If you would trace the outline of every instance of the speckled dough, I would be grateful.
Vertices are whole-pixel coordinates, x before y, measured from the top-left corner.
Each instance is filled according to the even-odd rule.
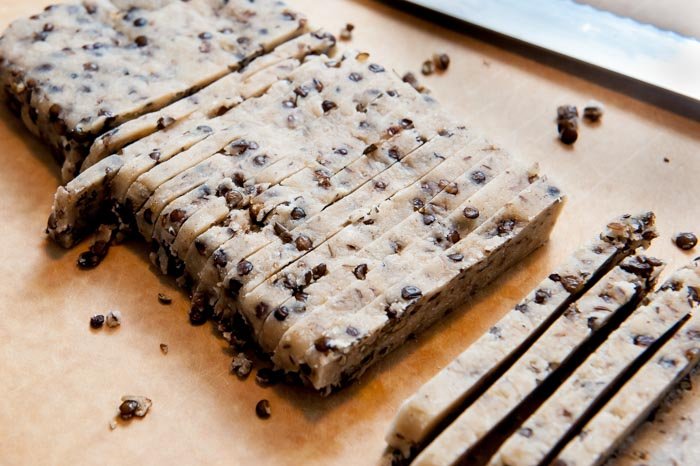
[[[375,267],[383,268],[382,259],[389,255],[402,253],[416,239],[434,234],[422,220],[426,213],[436,228],[438,219],[449,215],[465,200],[481,188],[487,180],[474,181],[473,175],[478,172],[487,174],[492,178],[511,163],[510,158],[505,152],[495,150],[491,144],[468,135],[462,143],[459,130],[452,138],[460,147],[456,153],[415,183],[397,193],[347,226],[323,245],[273,276],[241,300],[241,307],[256,307],[262,303],[271,310],[262,326],[252,325],[258,333],[258,341],[264,351],[273,351],[285,331],[295,323],[314,312],[315,308],[339,293],[348,284],[361,280],[364,286],[371,280]],[[385,256],[377,258],[371,253],[372,245],[382,244],[386,249]],[[313,273],[319,267],[323,268],[324,274]],[[280,320],[279,312],[287,316]],[[450,245],[446,239],[442,244]],[[489,217],[484,214],[482,221]]]
[[[129,185],[140,175],[155,165],[209,137],[215,129],[220,128],[216,116],[252,97],[259,95],[280,79],[284,79],[300,65],[298,60],[310,54],[326,52],[334,43],[333,37],[323,32],[317,32],[303,35],[281,45],[268,54],[255,59],[246,68],[227,75],[189,97],[125,123],[99,137],[92,146],[89,155],[83,164],[83,172],[65,186],[58,188],[47,231],[52,238],[64,247],[70,247],[81,238],[85,231],[95,225],[88,220],[96,218],[110,196],[122,200]],[[127,166],[112,183],[119,170],[113,170],[114,160],[104,161],[106,156],[118,151],[120,168]],[[158,122],[171,119],[175,121],[163,128]],[[109,178],[103,174],[106,167],[111,169]],[[89,170],[95,165],[103,167]]]
[[[544,179],[540,179],[499,210],[492,219],[442,253],[425,262],[419,270],[405,276],[401,284],[392,286],[368,305],[360,309],[349,307],[343,312],[317,312],[286,332],[276,350],[273,359],[277,365],[288,370],[297,371],[317,389],[327,391],[352,379],[362,373],[374,359],[381,357],[404,341],[412,333],[432,324],[449,309],[460,303],[478,287],[488,283],[506,268],[545,242],[562,205],[562,194]],[[420,312],[430,299],[430,312]],[[462,255],[461,260],[456,261],[448,257],[453,254]],[[502,228],[506,222],[513,227],[506,231]],[[347,332],[347,327],[352,327],[358,331]]]
[[[595,331],[628,306],[635,304],[651,289],[662,267],[653,267],[649,274],[639,275],[629,272],[628,264],[648,263],[645,256],[633,256],[623,260],[621,264],[606,275],[559,316],[517,361],[419,454],[412,463],[418,466],[434,466],[454,464],[543,382],[592,336]],[[501,329],[497,323],[488,333],[495,337],[502,336]]]
[[[653,418],[642,424],[632,436],[605,465],[611,466],[639,466],[644,464],[653,465],[679,465],[694,464],[700,456],[700,428],[700,420],[698,416],[700,404],[700,398],[698,394],[699,373],[697,366],[686,379],[682,379],[677,389],[673,390],[663,401],[657,410],[653,412]]]
[[[675,272],[653,296],[649,303],[636,309],[584,362],[523,424],[520,430],[506,441],[490,461],[490,465],[513,466],[538,464],[568,430],[610,383],[652,344],[678,322],[700,305],[700,298],[697,291],[700,287],[700,261]]]
[[[622,441],[640,424],[648,418],[650,412],[659,404],[661,400],[700,360],[700,315],[696,311],[674,337],[661,348],[619,391],[582,429],[580,434],[573,438],[556,458],[561,466],[596,466],[602,464]],[[663,429],[683,436],[685,429],[677,425],[678,429]],[[649,445],[643,439],[645,430],[641,430],[637,445]],[[687,464],[688,458],[684,462],[679,459],[677,464]],[[646,430],[651,430],[652,423]],[[684,449],[678,448],[679,453]]]
[[[166,0],[156,3],[96,0],[88,3],[50,6],[40,14],[13,22],[5,32],[0,45],[0,78],[11,108],[21,117],[29,129],[48,143],[63,166],[63,177],[66,182],[75,176],[94,139],[105,131],[142,114],[158,109],[208,84],[281,42],[305,32],[306,19],[276,0],[261,0],[255,3],[244,0],[233,0],[223,3],[217,0]],[[163,120],[161,125],[168,125],[172,120]]]
[[[495,325],[501,330],[498,335],[486,333],[402,404],[387,435],[387,443],[407,458],[413,448],[420,445],[429,433],[465,399],[482,386],[484,380],[510,355],[516,352],[531,333],[537,330],[550,316],[561,314],[569,304],[578,298],[584,288],[593,283],[611,267],[641,246],[647,247],[649,240],[655,236],[653,214],[645,214],[638,216],[622,216],[611,221],[605,231],[574,252],[571,257],[556,269]],[[544,290],[548,299],[541,299]]]
[[[531,171],[516,166],[509,168],[500,167],[496,159],[488,159],[484,165],[464,175],[469,181],[474,172],[488,173],[487,178],[475,184],[471,179],[471,185],[462,184],[463,194],[468,196],[460,204],[458,196],[449,194],[457,205],[452,208],[440,198],[428,204],[428,210],[412,212],[406,218],[361,249],[346,257],[350,263],[339,266],[350,270],[338,278],[333,276],[331,267],[329,273],[304,290],[304,299],[297,306],[290,306],[293,317],[282,326],[287,329],[312,316],[321,308],[325,312],[342,312],[350,308],[358,309],[369,303],[396,282],[416,269],[416,265],[438,255],[485,222],[503,205],[528,185],[534,178]],[[462,211],[466,204],[476,206],[482,214],[476,219],[465,221]],[[392,202],[394,197],[376,209],[380,212],[394,209]],[[365,264],[366,270],[358,277],[351,266]],[[417,184],[419,189],[430,183],[428,175]],[[257,296],[265,299],[260,302],[269,303],[269,296],[265,290]],[[273,350],[280,342],[266,340],[264,348],[274,343]],[[282,329],[274,329],[272,333],[282,337]],[[442,203],[444,210],[438,208],[438,203]],[[269,327],[267,338],[271,336]]]
[[[375,103],[382,98],[380,93],[373,97],[377,89],[392,88],[398,84],[397,78],[387,79],[382,74],[367,72],[368,65],[348,57],[338,68],[325,66],[323,62],[315,63],[315,70],[306,64],[290,76],[290,83],[286,85],[290,95],[280,94],[276,100],[267,99],[267,104],[256,104],[253,111],[244,104],[234,110],[249,119],[269,122],[264,126],[247,124],[239,125],[240,136],[237,141],[249,141],[249,148],[231,159],[231,170],[235,170],[239,181],[258,193],[251,201],[257,210],[259,219],[265,218],[269,224],[277,220],[278,211],[304,208],[305,216],[310,217],[331,202],[336,201],[372,175],[368,161],[381,170],[381,165],[363,153],[368,144],[361,137],[375,137],[376,145],[383,139],[378,127],[372,126],[355,135],[354,126],[366,119],[372,118],[379,112],[385,112],[391,120],[398,120],[397,116],[411,113],[411,100],[399,98],[390,105],[379,106]],[[295,125],[290,128],[288,118],[272,118],[291,101],[296,95],[296,103],[289,116],[294,116]],[[316,111],[322,107],[319,99],[332,99],[339,111],[317,115]],[[335,82],[348,82],[346,91],[345,85],[325,86],[316,98],[310,88],[312,83]],[[305,191],[290,195],[290,189],[299,177],[307,182]],[[312,187],[318,184],[319,173],[327,174],[331,186]],[[219,215],[207,217],[212,225],[227,215],[219,209]],[[198,234],[185,230],[183,238],[194,238]],[[357,105],[368,106],[365,112],[354,110]],[[188,245],[182,238],[180,250],[184,250]],[[305,87],[304,97],[294,94]],[[407,132],[394,138],[408,139]],[[301,128],[295,124],[303,121],[307,122]],[[155,199],[152,195],[147,204],[152,204]],[[148,234],[139,223],[142,234]],[[346,79],[349,74],[356,79]],[[156,231],[161,226],[155,222]],[[390,132],[386,138],[392,139]]]
[[[280,45],[270,52],[255,59],[246,66],[217,80],[190,96],[154,112],[148,113],[125,123],[99,136],[90,148],[90,152],[83,164],[81,171],[98,162],[103,158],[116,152],[128,144],[140,139],[159,130],[159,120],[167,118],[179,121],[197,112],[213,117],[217,114],[221,114],[247,98],[258,95],[276,81],[285,77],[298,65],[298,61],[309,55],[327,52],[335,43],[333,36],[322,31],[317,31],[299,36]]]

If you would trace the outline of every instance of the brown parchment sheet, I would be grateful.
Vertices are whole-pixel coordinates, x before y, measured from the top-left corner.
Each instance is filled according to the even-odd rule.
[[[49,464],[376,465],[385,446],[384,435],[399,404],[464,349],[538,283],[556,263],[598,231],[609,218],[622,213],[652,209],[657,213],[660,235],[650,251],[670,262],[669,270],[700,254],[700,250],[684,253],[671,244],[671,235],[678,230],[700,230],[700,124],[470,37],[440,27],[372,1],[340,1],[289,0],[317,24],[337,33],[347,21],[356,26],[350,46],[371,52],[375,60],[399,72],[414,71],[446,108],[529,162],[537,162],[570,196],[549,243],[487,289],[466,309],[459,311],[375,365],[358,383],[326,399],[300,387],[259,387],[252,376],[243,383],[229,373],[230,351],[209,325],[192,328],[187,319],[188,300],[170,279],[159,276],[147,259],[144,245],[135,242],[113,248],[104,262],[94,271],[79,271],[74,262],[85,244],[67,252],[48,242],[43,232],[60,171],[48,153],[4,107],[0,110],[0,437],[0,465]],[[572,148],[558,143],[554,118],[557,105],[568,103],[582,107],[591,97],[604,103],[607,110],[600,125],[581,124],[579,140]],[[122,394],[146,395],[154,401],[148,417],[109,428]],[[46,5],[45,0],[0,1],[0,29],[16,17],[30,15]],[[419,76],[421,62],[436,52],[447,52],[453,61],[446,73],[425,78]],[[120,310],[124,318],[120,328],[94,331],[88,327],[91,314]],[[264,422],[255,416],[256,401],[269,398],[273,416]],[[173,305],[158,304],[158,292],[174,297]],[[700,442],[700,431],[694,429],[688,442]],[[169,345],[168,355],[161,354],[160,343]],[[700,410],[697,392],[692,410]]]

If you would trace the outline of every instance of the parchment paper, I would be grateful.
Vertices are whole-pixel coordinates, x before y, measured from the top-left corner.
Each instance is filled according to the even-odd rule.
[[[356,26],[351,46],[370,51],[377,60],[401,72],[419,72],[422,61],[438,51],[448,53],[453,60],[447,73],[422,79],[446,107],[529,162],[536,162],[567,191],[569,199],[550,243],[481,294],[469,308],[454,314],[371,369],[356,385],[326,399],[304,389],[279,386],[263,389],[251,378],[243,382],[228,373],[231,354],[209,326],[191,327],[187,318],[188,300],[169,279],[160,277],[150,265],[140,242],[114,248],[96,270],[84,272],[74,265],[82,246],[65,252],[46,240],[43,231],[60,172],[48,153],[4,108],[0,112],[0,297],[0,464],[164,464],[355,465],[376,464],[385,446],[383,436],[399,404],[472,342],[548,273],[549,268],[598,231],[609,218],[621,213],[649,209],[656,211],[661,235],[651,250],[677,267],[700,253],[682,253],[669,240],[675,230],[700,230],[700,124],[490,45],[422,21],[375,2],[293,0],[314,22],[336,32],[348,21]],[[572,147],[565,147],[556,140],[555,110],[558,104],[570,103],[582,106],[592,97],[607,105],[602,124],[581,126],[579,141]],[[146,395],[154,401],[148,417],[109,428],[122,394]],[[3,1],[0,5],[0,28],[16,17],[37,12],[46,2],[41,0]],[[91,314],[120,309],[124,320],[121,328],[92,331],[88,324]],[[257,400],[270,399],[273,417],[262,422],[253,412]],[[173,305],[163,306],[156,300],[159,291],[174,297]],[[158,346],[169,344],[169,354],[163,355]]]

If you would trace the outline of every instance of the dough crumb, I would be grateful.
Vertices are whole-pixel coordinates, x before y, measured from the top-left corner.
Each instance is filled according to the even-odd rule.
[[[355,28],[353,24],[349,23],[347,23],[343,29],[342,28],[339,34],[339,38],[344,41],[350,41],[352,38],[352,33],[354,29]]]
[[[109,312],[106,317],[106,325],[111,328],[113,328],[121,325],[122,317],[121,313],[122,312],[114,310],[116,311],[109,311]]]
[[[116,225],[106,225],[102,224],[98,229],[88,250],[81,253],[78,258],[77,263],[78,267],[82,269],[91,269],[99,265],[106,256],[113,239],[114,233],[116,229]]]
[[[263,419],[268,419],[271,415],[271,408],[270,403],[267,399],[262,399],[256,404],[255,411],[258,418]]]
[[[577,107],[572,105],[562,105],[557,108],[557,119],[556,119],[559,138],[561,142],[567,145],[573,144],[578,138],[578,117],[579,115]]]
[[[244,352],[240,352],[233,358],[230,369],[232,373],[236,374],[239,378],[243,379],[247,378],[251,371],[252,371],[253,363],[246,355]]]

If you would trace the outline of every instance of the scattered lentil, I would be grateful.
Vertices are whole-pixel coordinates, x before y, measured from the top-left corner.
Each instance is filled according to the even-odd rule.
[[[696,246],[698,241],[696,235],[691,232],[681,232],[674,236],[673,240],[677,247],[683,250],[691,250]]]
[[[604,111],[604,106],[599,102],[595,101],[591,101],[583,108],[583,118],[590,122],[598,122],[602,118]]]
[[[578,125],[575,120],[567,120],[558,124],[558,129],[559,137],[562,143],[569,145],[573,144],[578,138]]]
[[[410,300],[418,298],[422,295],[422,291],[418,288],[414,286],[407,286],[403,288],[401,292],[402,298],[406,300]]]
[[[104,315],[98,314],[97,315],[93,315],[90,320],[90,326],[94,329],[98,329],[102,327],[104,325],[105,319]]]
[[[271,415],[271,408],[270,403],[267,399],[262,399],[256,404],[255,411],[258,418],[263,419],[268,419]]]
[[[445,53],[438,54],[434,54],[433,59],[434,64],[436,69],[440,71],[446,71],[450,64],[450,57]]]
[[[560,140],[563,143],[569,145],[573,144],[578,139],[578,115],[579,115],[577,107],[572,105],[562,105],[557,108],[557,128]]]

